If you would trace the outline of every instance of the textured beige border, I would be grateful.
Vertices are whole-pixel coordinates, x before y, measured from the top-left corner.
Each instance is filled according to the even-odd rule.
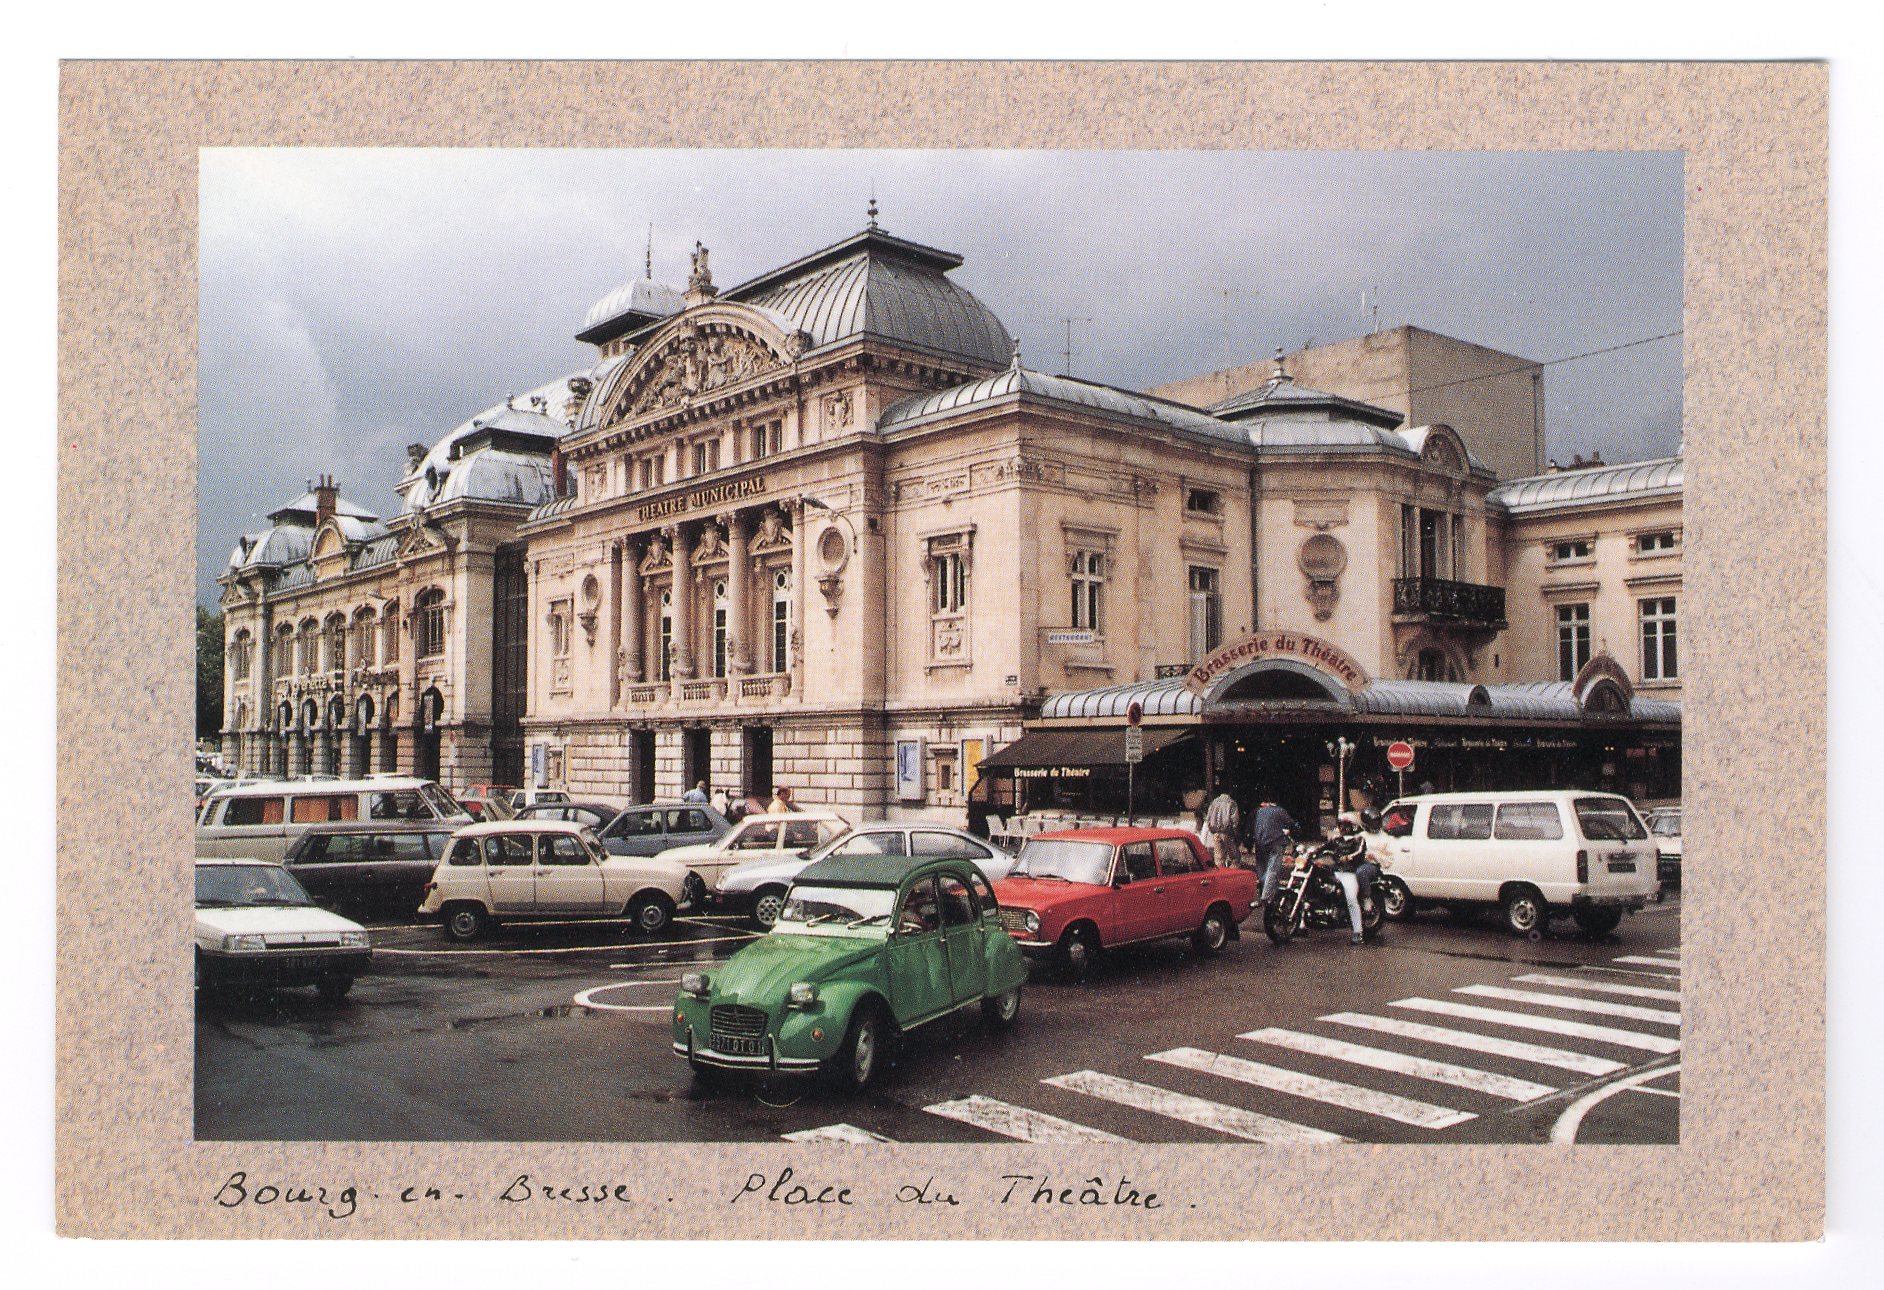
[[[1824,1224],[1824,871],[1796,842],[1824,835],[1827,68],[1811,64],[684,64],[100,63],[63,68],[60,146],[59,800],[57,1221],[62,1233],[107,1236],[930,1236],[1707,1239],[1813,1239]],[[189,821],[173,786],[186,776],[192,697],[195,261],[198,147],[296,145],[1462,149],[1670,149],[1687,151],[1687,791],[1695,881],[1685,895],[1685,1095],[1678,1148],[1364,1147],[1316,1150],[1199,1146],[1077,1150],[1017,1146],[888,1148],[861,1158],[846,1147],[599,1145],[201,1145],[191,1142],[191,1003],[185,958]],[[987,1203],[1004,1171],[1126,1174],[1170,1198],[1160,1213],[1042,1212]],[[220,1210],[208,1198],[232,1171],[380,1193],[342,1223],[299,1208]],[[725,1203],[747,1172],[790,1162],[803,1174],[858,1184],[861,1203],[844,1211],[769,1212]],[[526,1213],[490,1200],[519,1172],[574,1179],[625,1178],[638,1202],[614,1213],[572,1206]],[[935,1176],[966,1203],[917,1213],[889,1201],[887,1183]],[[1784,857],[1790,899],[1750,901],[1773,857]],[[436,1182],[469,1201],[401,1206],[399,1187]]]

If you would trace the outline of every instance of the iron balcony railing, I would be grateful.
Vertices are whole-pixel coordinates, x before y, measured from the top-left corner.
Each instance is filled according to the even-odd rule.
[[[1399,578],[1394,581],[1394,614],[1399,615],[1418,615],[1441,620],[1500,626],[1505,625],[1505,589],[1501,587],[1430,578]]]

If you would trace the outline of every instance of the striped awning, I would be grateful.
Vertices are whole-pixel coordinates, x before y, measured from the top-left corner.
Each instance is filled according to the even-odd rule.
[[[1031,731],[985,758],[980,764],[981,769],[1122,766],[1126,764],[1124,730],[1052,729]],[[1148,756],[1168,748],[1193,734],[1193,730],[1180,727],[1146,727],[1141,732],[1144,754]]]

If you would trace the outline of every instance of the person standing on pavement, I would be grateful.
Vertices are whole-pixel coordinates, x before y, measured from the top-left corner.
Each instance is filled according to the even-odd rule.
[[[709,798],[706,791],[707,781],[703,779],[697,782],[694,787],[683,794],[682,801],[693,804],[708,804]]]
[[[1272,898],[1279,877],[1280,861],[1288,838],[1299,826],[1285,809],[1271,800],[1263,799],[1250,820],[1250,847],[1257,861],[1262,881],[1260,900],[1265,904]]]
[[[776,789],[774,797],[766,809],[766,814],[784,814],[798,811],[792,799],[792,790],[788,787],[781,786]]]
[[[1206,808],[1203,825],[1210,837],[1212,850],[1217,864],[1224,867],[1242,865],[1241,832],[1241,811],[1235,799],[1226,791],[1217,795]]]

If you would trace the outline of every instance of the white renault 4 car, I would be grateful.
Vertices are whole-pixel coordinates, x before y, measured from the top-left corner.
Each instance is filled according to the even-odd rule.
[[[670,848],[659,853],[659,858],[683,864],[701,879],[707,892],[715,889],[722,874],[736,864],[757,859],[800,859],[850,830],[849,821],[829,810],[812,808],[777,814],[765,813],[747,815],[732,829],[711,842]]]
[[[356,976],[368,970],[372,953],[367,932],[360,925],[318,907],[293,876],[277,863],[248,859],[198,859],[195,869],[195,979],[198,990],[224,987],[270,988],[315,985],[323,999],[336,1002],[348,993]]]

